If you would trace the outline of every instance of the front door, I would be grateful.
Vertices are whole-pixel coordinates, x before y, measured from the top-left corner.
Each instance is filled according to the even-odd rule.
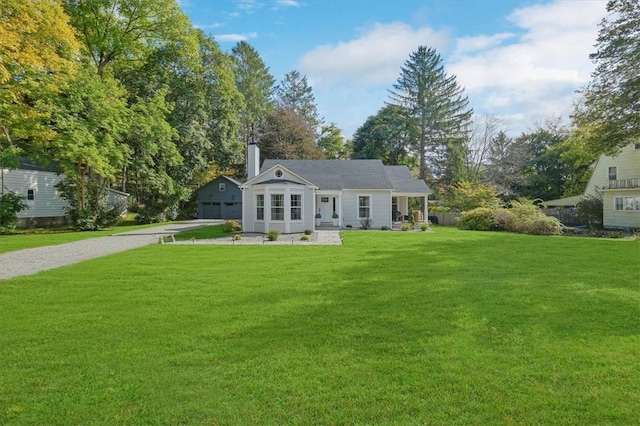
[[[321,223],[330,223],[332,215],[332,206],[331,201],[332,197],[327,195],[323,195],[318,197],[318,208],[321,215]]]

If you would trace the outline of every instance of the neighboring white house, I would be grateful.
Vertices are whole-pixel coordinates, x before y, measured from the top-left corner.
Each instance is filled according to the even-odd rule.
[[[316,228],[316,215],[320,226],[331,226],[361,228],[363,220],[370,219],[372,228],[391,227],[394,221],[409,215],[409,197],[420,197],[425,207],[422,217],[427,218],[427,197],[430,191],[424,182],[414,179],[406,166],[386,166],[379,160],[265,160],[258,174],[259,151],[255,145],[249,145],[249,180],[241,186],[243,193],[243,228],[245,232],[269,232],[272,228],[284,233],[294,233]]]
[[[33,162],[21,160],[18,169],[0,169],[0,194],[9,191],[24,196],[28,208],[17,214],[18,219],[17,226],[21,227],[30,226],[50,226],[64,223],[66,211],[68,204],[60,195],[56,186],[65,176],[56,172],[54,167],[43,167]],[[126,207],[127,193],[109,189],[107,202],[111,204],[116,203],[121,204]]]
[[[603,224],[605,228],[640,228],[640,144],[631,144],[624,147],[620,152],[613,156],[601,155],[595,164],[595,168],[585,191],[585,196],[589,195],[594,196],[601,194],[603,202]]]

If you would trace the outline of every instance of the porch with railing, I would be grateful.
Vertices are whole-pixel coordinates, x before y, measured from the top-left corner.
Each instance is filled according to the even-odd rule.
[[[636,188],[640,188],[640,178],[631,178],[633,179],[610,180],[607,187],[602,189],[623,189]]]

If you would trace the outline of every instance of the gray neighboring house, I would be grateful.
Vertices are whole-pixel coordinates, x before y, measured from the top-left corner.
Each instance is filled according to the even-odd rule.
[[[393,223],[409,216],[409,198],[421,198],[424,202],[425,210],[422,217],[428,217],[427,198],[429,190],[425,182],[415,179],[406,166],[386,166],[379,160],[265,160],[258,172],[257,161],[259,149],[249,145],[249,180],[241,186],[243,190],[243,231],[268,233],[272,228],[284,233],[294,233],[325,226],[361,228],[363,219],[371,219],[373,228],[392,227]]]
[[[242,219],[242,192],[240,188],[241,184],[239,181],[227,176],[218,176],[218,177],[204,185],[197,190],[197,217],[200,219],[222,219],[226,220],[233,219],[239,220]]]
[[[46,167],[22,158],[17,169],[0,169],[0,189],[2,193],[9,191],[24,196],[28,208],[17,214],[18,220],[16,226],[21,227],[44,226],[52,226],[65,224],[67,220],[65,216],[68,205],[67,201],[61,198],[56,186],[65,176],[57,171],[55,162]],[[123,213],[126,213],[127,200],[128,194],[116,190],[108,189],[107,200],[109,204],[119,204],[123,206]]]

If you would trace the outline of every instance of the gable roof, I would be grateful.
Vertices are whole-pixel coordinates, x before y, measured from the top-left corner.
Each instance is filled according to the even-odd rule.
[[[226,180],[237,186],[239,188],[242,184],[238,181],[228,176],[222,175],[217,176],[217,177],[203,185],[198,188],[197,191],[200,191],[204,189],[209,186],[214,184],[221,180]]]
[[[394,187],[381,160],[265,160],[262,165],[260,173],[270,169],[278,164],[318,186],[320,190],[367,189],[380,189],[393,190]]]

